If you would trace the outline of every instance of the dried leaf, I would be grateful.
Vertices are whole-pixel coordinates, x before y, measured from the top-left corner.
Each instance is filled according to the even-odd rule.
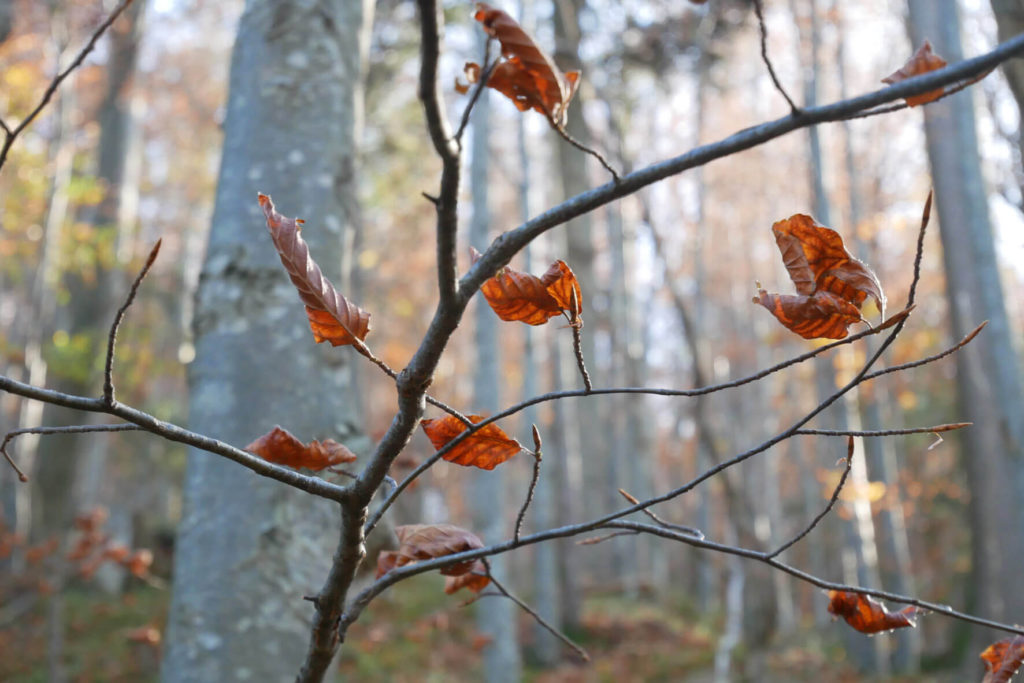
[[[322,442],[314,440],[307,446],[289,432],[279,426],[275,426],[271,431],[249,444],[245,449],[267,461],[297,469],[304,468],[317,471],[336,465],[355,461],[358,457],[346,447],[332,439],[327,439]]]
[[[821,338],[840,339],[847,337],[849,325],[863,321],[860,310],[865,299],[872,298],[884,316],[885,297],[877,277],[867,266],[847,252],[839,233],[816,223],[811,216],[797,214],[789,218],[775,223],[772,229],[786,268],[798,292],[797,296],[770,294],[761,288],[753,301],[770,310],[784,326],[807,339]]]
[[[512,99],[521,112],[532,108],[543,114],[554,127],[565,127],[567,108],[578,86],[579,72],[575,71],[563,74],[553,61],[520,26],[511,16],[484,3],[478,3],[474,18],[482,24],[486,32],[500,42],[503,56],[508,60],[498,64],[486,84]],[[473,76],[467,64],[467,78],[474,82]],[[474,75],[479,79],[479,66]]]
[[[981,653],[980,657],[985,662],[986,674],[983,679],[982,683],[1008,683],[1024,661],[1024,637],[1020,635],[998,641],[992,644]]]
[[[483,542],[474,534],[462,528],[447,524],[434,525],[405,525],[394,528],[400,543],[398,551],[382,551],[378,557],[376,574],[378,578],[391,570],[417,561],[428,560],[484,547]],[[459,576],[471,571],[477,561],[473,560],[441,568],[440,573],[447,576]]]
[[[481,291],[490,306],[502,320],[523,322],[530,325],[542,325],[551,318],[566,312],[571,321],[577,319],[582,312],[582,295],[580,287],[570,267],[564,261],[558,260],[540,277],[518,271],[506,266],[481,286]],[[479,252],[471,248],[471,257],[474,263],[480,258]]]
[[[933,52],[929,41],[925,40],[923,44],[903,66],[892,74],[882,79],[882,82],[892,85],[909,78],[939,69],[947,65],[946,61],[941,57]],[[912,107],[934,101],[942,97],[944,93],[944,87],[906,98],[907,105]]]
[[[302,220],[287,218],[277,212],[270,197],[259,193],[258,199],[266,217],[267,225],[280,258],[306,309],[310,325],[316,342],[328,341],[334,346],[354,344],[359,347],[370,330],[370,314],[342,296],[325,276],[310,255],[308,246],[300,234]]]
[[[473,563],[471,570],[459,576],[450,576],[445,579],[445,594],[452,594],[464,588],[476,593],[481,592],[490,582],[490,578],[487,574],[487,570],[482,561],[478,560]]]
[[[497,425],[492,423],[481,428],[463,440],[443,457],[444,460],[465,466],[471,466],[487,470],[491,470],[519,453],[523,447],[518,441],[507,436]],[[421,420],[421,426],[436,450],[440,450],[468,428],[459,418],[449,415],[439,418]],[[468,419],[475,424],[483,420],[484,416],[468,415]]]
[[[857,593],[841,591],[828,591],[830,602],[827,610],[835,616],[842,617],[851,627],[863,633],[872,634],[899,628],[917,626],[912,619],[919,612],[915,606],[909,606],[897,612],[889,612],[882,604],[870,597]]]

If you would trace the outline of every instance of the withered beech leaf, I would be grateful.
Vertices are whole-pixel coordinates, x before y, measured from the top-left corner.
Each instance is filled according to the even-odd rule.
[[[478,560],[473,563],[471,570],[458,576],[448,576],[445,581],[445,586],[444,590],[446,594],[452,594],[464,588],[466,588],[473,592],[478,593],[488,586],[490,581],[486,568],[482,561]]]
[[[305,306],[311,329],[317,343],[328,341],[334,346],[355,344],[358,348],[370,330],[370,314],[340,294],[325,276],[310,255],[308,246],[300,234],[302,220],[288,218],[277,212],[270,197],[259,193],[258,201],[266,217],[267,225],[281,261]]]
[[[432,559],[484,547],[483,542],[474,534],[457,526],[446,524],[431,525],[419,524],[398,526],[394,529],[400,544],[397,551],[383,551],[378,555],[376,576],[379,577],[394,569],[414,562]],[[471,571],[479,560],[472,560],[441,568],[440,573],[447,576],[459,576]]]
[[[983,679],[982,683],[1009,683],[1016,672],[1024,661],[1024,636],[1017,635],[991,644],[979,655],[984,662],[986,669],[986,674]]]
[[[830,590],[828,594],[830,601],[827,611],[836,616],[841,617],[852,627],[861,633],[872,634],[899,628],[916,626],[913,618],[919,611],[915,606],[909,606],[897,612],[890,612],[879,602],[868,596],[851,592]]]
[[[445,455],[443,459],[456,464],[490,470],[518,454],[523,448],[519,442],[507,436],[497,425],[492,423],[483,427],[466,438]],[[438,418],[421,420],[422,428],[436,450],[439,450],[467,429],[466,425],[455,416],[448,415]],[[483,420],[484,416],[468,415],[468,419],[475,424]]]
[[[520,26],[510,15],[485,3],[477,3],[474,18],[481,23],[487,33],[499,41],[505,61],[498,64],[487,83],[488,87],[494,88],[511,99],[520,111],[532,109],[544,115],[554,127],[565,127],[567,108],[578,86],[580,72],[574,71],[563,74],[553,61]],[[480,77],[480,66],[467,63],[466,74],[468,80],[474,82]]]
[[[279,426],[275,426],[271,431],[246,446],[246,450],[270,462],[298,469],[303,468],[317,471],[336,465],[355,461],[358,457],[346,447],[332,439],[321,441],[314,440],[307,446],[289,432]]]
[[[540,277],[518,271],[506,266],[481,286],[481,291],[490,306],[502,320],[523,322],[530,325],[540,325],[565,312],[573,322],[582,314],[582,295],[580,287],[570,267],[564,261],[558,260]],[[471,257],[474,264],[481,255],[471,247]]]
[[[816,223],[812,217],[804,214],[796,214],[774,224],[772,230],[788,273],[797,290],[797,295],[770,294],[761,288],[753,301],[770,310],[784,326],[807,339],[821,338],[840,339],[847,337],[849,325],[862,321],[861,306],[867,298],[872,298],[884,316],[885,296],[877,277],[869,268],[846,250],[842,238],[836,231]]]
[[[915,76],[937,70],[947,65],[947,61],[933,52],[930,41],[926,40],[914,54],[901,68],[890,75],[881,80],[885,83],[891,85]],[[944,93],[944,87],[906,98],[907,105],[912,107],[931,102],[941,98]]]

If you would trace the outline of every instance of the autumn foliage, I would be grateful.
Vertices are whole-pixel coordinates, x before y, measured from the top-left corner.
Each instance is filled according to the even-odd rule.
[[[882,82],[892,85],[912,77],[942,68],[947,65],[947,61],[933,52],[930,42],[926,39],[921,46],[902,67],[882,80]],[[906,104],[912,107],[931,102],[941,98],[945,93],[944,87],[918,95],[906,98]]]
[[[828,592],[830,602],[827,610],[835,616],[843,618],[851,627],[865,634],[872,634],[895,629],[916,626],[913,618],[918,612],[917,607],[909,606],[897,612],[890,612],[880,603],[869,596],[850,592],[832,590]]]
[[[511,100],[520,111],[534,110],[544,115],[553,126],[560,128],[565,126],[568,106],[576,91],[580,75],[578,71],[563,73],[548,54],[541,49],[509,14],[484,3],[478,3],[474,18],[481,23],[488,35],[500,42],[503,59],[496,64],[487,81],[487,86],[500,92]],[[470,84],[478,82],[482,75],[482,67],[478,64],[470,62],[465,65],[465,75]],[[464,93],[466,88],[457,84],[457,89]]]
[[[1008,683],[1024,661],[1024,637],[1020,635],[998,641],[984,650],[980,656],[986,666],[986,673],[981,683]]]
[[[392,570],[414,562],[432,559],[485,547],[482,541],[474,534],[457,526],[446,524],[428,525],[427,524],[396,526],[395,531],[399,541],[398,551],[382,551],[378,557],[377,570],[377,578]],[[477,560],[459,563],[442,568],[439,573],[448,576],[459,576],[472,571]]]
[[[797,214],[774,224],[772,230],[788,273],[796,288],[797,295],[770,294],[762,288],[753,300],[768,309],[785,327],[807,339],[821,338],[840,339],[847,337],[850,325],[862,321],[861,306],[867,298],[873,299],[880,310],[884,311],[885,297],[876,275],[864,264],[847,251],[841,237],[836,231],[816,223],[812,217],[804,214]]]
[[[441,457],[446,461],[465,466],[470,466],[490,470],[518,454],[522,449],[522,445],[517,441],[509,437],[496,425],[492,423],[482,427],[461,441]],[[469,428],[457,417],[449,415],[439,418],[421,420],[421,427],[435,448],[440,450]],[[475,424],[481,422],[485,417],[477,415],[468,415],[469,421]]]
[[[279,426],[275,426],[272,430],[246,446],[246,450],[270,462],[298,469],[304,468],[317,471],[336,465],[356,461],[356,455],[343,445],[329,438],[323,441],[314,440],[307,446],[289,432]]]
[[[564,261],[558,260],[540,277],[505,266],[481,286],[481,291],[491,308],[502,320],[523,322],[534,326],[546,323],[550,318],[564,314],[571,321],[576,321],[582,313],[582,294],[577,280],[571,269]],[[470,250],[474,263],[480,257],[478,252]]]

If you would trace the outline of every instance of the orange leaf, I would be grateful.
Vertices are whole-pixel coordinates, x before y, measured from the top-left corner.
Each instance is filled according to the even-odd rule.
[[[554,127],[565,127],[567,108],[578,86],[579,72],[575,71],[563,74],[553,61],[520,26],[511,16],[484,3],[478,3],[474,18],[482,24],[486,32],[500,42],[503,56],[508,60],[497,65],[487,84],[511,99],[521,111],[533,109],[543,114]],[[467,64],[467,79],[476,82]],[[475,78],[479,78],[479,69],[477,65]]]
[[[160,630],[152,626],[143,626],[130,630],[125,635],[126,639],[132,642],[136,642],[155,647],[159,645],[162,639]]]
[[[300,234],[302,220],[287,218],[277,212],[270,197],[259,193],[258,199],[266,217],[267,225],[280,258],[306,309],[308,319],[316,342],[328,341],[334,346],[354,344],[359,347],[370,330],[369,319],[371,315],[341,295],[324,275],[310,255],[308,246]]]
[[[474,534],[462,528],[447,524],[434,525],[402,525],[395,528],[400,544],[398,551],[382,551],[378,557],[377,574],[378,578],[391,570],[417,561],[428,560],[484,547],[483,542]],[[476,560],[455,564],[441,569],[440,573],[447,576],[459,576],[473,570]]]
[[[502,320],[523,322],[530,325],[540,325],[565,312],[571,320],[576,320],[582,312],[582,296],[580,287],[570,267],[564,261],[558,260],[540,277],[518,271],[506,266],[481,286],[481,291],[490,306]],[[471,258],[475,264],[481,254],[471,247]]]
[[[918,612],[917,607],[909,606],[897,612],[888,612],[882,604],[868,596],[852,592],[838,591],[828,591],[830,602],[828,610],[831,614],[841,617],[853,628],[863,633],[872,634],[899,628],[917,626],[912,619]]]
[[[482,591],[490,582],[490,578],[482,561],[477,560],[473,565],[470,571],[458,576],[447,576],[444,590],[446,594],[452,594],[463,588],[466,588],[473,592],[478,593]]]
[[[331,439],[327,439],[322,442],[315,440],[307,446],[286,430],[276,425],[271,431],[249,444],[245,449],[267,461],[297,469],[304,468],[317,471],[339,464],[355,461],[358,457],[343,445]]]
[[[133,553],[123,564],[133,575],[140,578],[146,576],[153,561],[153,555],[151,551],[147,549],[141,549]]]
[[[1008,683],[1024,661],[1024,636],[1017,636],[992,643],[980,656],[985,662],[986,674],[981,683]]]
[[[939,69],[947,65],[946,61],[941,57],[933,52],[929,41],[925,40],[923,44],[903,66],[892,74],[882,79],[882,82],[892,85],[909,78]],[[906,98],[907,105],[911,107],[937,100],[944,94],[944,87]]]
[[[770,310],[784,326],[807,339],[821,338],[840,339],[847,337],[849,325],[862,321],[860,309],[864,301],[870,296],[884,315],[885,297],[877,277],[869,268],[846,250],[841,237],[837,232],[816,223],[811,216],[797,214],[789,218],[776,222],[772,229],[786,268],[798,292],[797,296],[770,294],[761,288],[753,301]]]
[[[466,438],[446,454],[442,456],[444,460],[460,465],[477,467],[481,469],[490,470],[516,455],[522,450],[522,445],[517,441],[509,437],[496,425],[492,423],[481,428]],[[440,418],[421,420],[421,426],[435,448],[438,451],[467,429],[466,425],[455,416],[447,415]],[[483,420],[484,416],[468,415],[468,419],[475,424]]]

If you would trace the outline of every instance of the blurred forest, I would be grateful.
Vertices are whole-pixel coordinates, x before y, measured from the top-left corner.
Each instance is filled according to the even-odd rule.
[[[769,228],[794,213],[807,213],[841,233],[849,249],[874,268],[896,312],[907,297],[923,200],[935,186],[937,211],[926,239],[917,306],[905,332],[882,358],[890,366],[941,352],[986,319],[994,320],[971,353],[866,383],[810,426],[877,430],[974,421],[961,433],[858,439],[849,481],[833,514],[784,558],[819,577],[908,594],[1009,623],[1024,622],[1024,600],[1010,583],[1024,560],[1024,404],[1020,403],[1024,330],[1024,206],[1020,124],[1024,64],[1019,59],[943,103],[803,130],[664,181],[541,237],[510,265],[539,274],[556,258],[570,262],[584,291],[585,359],[596,386],[696,387],[744,376],[813,348],[751,302],[760,282],[768,291],[792,291]],[[189,421],[188,365],[197,358],[192,322],[217,188],[231,53],[243,0],[136,0],[13,147],[0,179],[0,375],[76,394],[99,395],[109,323],[155,240],[163,250],[119,334],[118,399],[178,425]],[[868,639],[831,617],[824,592],[754,563],[635,535],[589,546],[570,538],[508,554],[504,581],[585,646],[595,661],[585,665],[503,600],[445,596],[434,574],[392,588],[352,627],[337,666],[352,680],[501,680],[485,661],[498,639],[522,652],[523,678],[536,681],[749,680],[980,680],[979,651],[1001,635],[930,614],[917,627]],[[171,595],[177,523],[182,519],[186,448],[132,432],[18,437],[8,449],[31,482],[0,466],[0,680],[145,680],[157,677]],[[790,112],[762,63],[753,2],[713,0],[700,5],[669,0],[520,0],[505,6],[562,65],[584,73],[568,129],[623,170],[637,168]],[[849,379],[872,348],[872,337],[746,386],[696,399],[642,395],[597,396],[541,404],[501,423],[525,443],[534,422],[545,436],[545,468],[529,523],[545,529],[622,507],[617,489],[649,498],[772,436]],[[419,36],[413,2],[381,0],[372,9],[354,187],[361,207],[335,268],[350,275],[347,291],[373,314],[375,352],[395,369],[404,367],[431,319],[435,301],[434,211],[420,193],[433,190],[440,172],[416,97]],[[797,103],[825,103],[877,89],[926,37],[947,60],[976,55],[1018,32],[1024,5],[1006,1],[764,0],[769,52],[780,79]],[[608,181],[607,171],[552,133],[547,122],[492,93],[469,124],[461,219],[459,272],[494,238],[569,196]],[[661,517],[727,543],[776,548],[823,508],[841,476],[846,438],[798,435],[657,510]],[[494,317],[478,296],[439,367],[430,393],[467,412],[492,412],[533,395],[579,384],[568,332],[559,326],[490,325]],[[0,116],[18,121],[114,5],[97,0],[0,0]],[[439,462],[388,513],[396,524],[450,522],[508,537],[533,466],[520,455],[481,496],[481,474]],[[470,2],[447,2],[442,77],[454,120],[466,102],[453,83],[483,50]],[[394,384],[369,365],[352,362],[351,417],[371,442],[382,437],[394,413]],[[82,414],[0,393],[0,433],[41,425],[82,424]],[[66,549],[99,527],[147,567],[83,567],[66,559]],[[420,433],[390,473],[399,480],[435,450]],[[320,228],[304,205],[279,203],[280,211],[308,219],[305,235]],[[497,608],[510,631],[488,636],[486,613]],[[255,217],[257,181],[237,215]],[[267,241],[263,218],[252,219],[251,240]],[[963,174],[942,179],[936,164]]]

